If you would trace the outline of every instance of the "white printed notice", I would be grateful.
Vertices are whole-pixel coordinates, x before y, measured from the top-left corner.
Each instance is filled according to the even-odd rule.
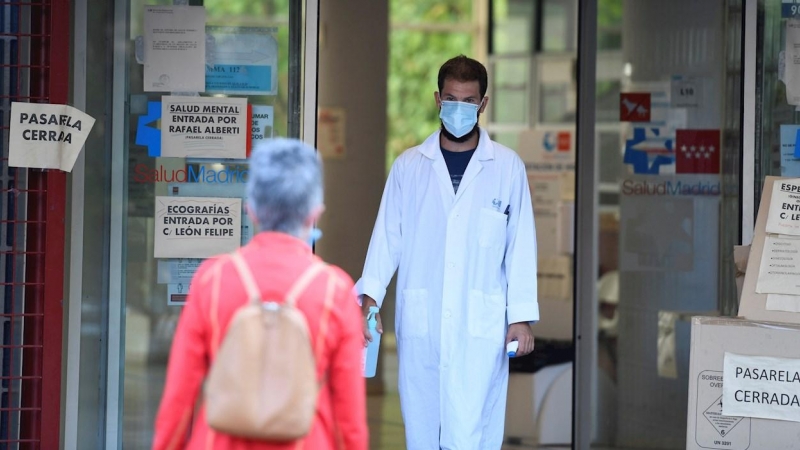
[[[154,258],[206,258],[216,255],[233,251],[240,247],[241,239],[241,198],[170,197],[156,197],[155,208],[155,225]]]
[[[790,19],[786,21],[786,48],[784,55],[783,83],[786,87],[786,102],[792,105],[800,105],[800,20],[794,19]]]
[[[786,21],[785,46],[785,65],[783,77],[783,81],[786,89],[787,103],[791,105],[800,105],[800,20],[794,19],[790,19]]]
[[[229,158],[242,159],[246,158],[247,143],[251,136],[251,123],[248,123],[247,100],[243,98],[164,96],[162,102],[161,145],[161,156],[168,157],[213,158]]]
[[[767,298],[765,306],[766,310],[777,311],[783,311],[800,313],[800,296],[795,295],[773,294],[767,294]]]
[[[800,179],[778,179],[774,181],[772,198],[770,204],[766,227],[766,233],[789,235],[800,235]]]
[[[144,34],[145,55],[143,80],[145,92],[205,92],[205,84],[206,39],[205,30],[206,12],[203,6],[180,6],[144,6]]]
[[[63,105],[24,103],[13,102],[11,110],[8,166],[49,169],[59,169],[70,172],[95,122],[94,118],[71,106]]]
[[[157,283],[162,284],[189,283],[204,259],[188,258],[178,258],[180,259],[163,260],[159,260],[157,267],[158,272],[157,277]]]
[[[800,359],[740,355],[726,352],[724,356],[722,413],[727,416],[737,416],[800,422]]]
[[[756,288],[756,292],[760,294],[777,294],[794,295],[800,292],[800,239],[792,237],[766,235]]]
[[[253,149],[259,143],[270,139],[273,137],[274,115],[273,106],[261,105],[252,105],[251,139]]]

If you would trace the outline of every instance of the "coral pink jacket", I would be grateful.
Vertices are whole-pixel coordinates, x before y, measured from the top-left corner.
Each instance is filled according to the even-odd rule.
[[[230,258],[223,256],[205,261],[194,276],[186,304],[181,314],[172,345],[164,391],[156,421],[153,450],[190,449],[210,449],[251,450],[255,449],[318,450],[334,449],[363,450],[368,448],[365,387],[361,364],[363,345],[361,314],[354,297],[352,279],[340,269],[330,266],[318,276],[298,299],[297,307],[307,317],[312,345],[317,356],[318,377],[327,379],[320,392],[317,413],[310,433],[300,441],[284,443],[254,441],[214,432],[206,423],[201,387],[230,321],[237,309],[246,303],[247,295]],[[305,243],[286,234],[265,232],[259,234],[240,251],[251,269],[264,297],[281,299],[301,274],[314,262],[319,260]],[[320,331],[327,276],[333,276],[339,280],[324,335],[320,337]],[[220,289],[220,296],[213,295],[215,289]]]

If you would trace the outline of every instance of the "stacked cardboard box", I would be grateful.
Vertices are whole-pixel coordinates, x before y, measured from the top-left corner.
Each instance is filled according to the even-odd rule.
[[[748,449],[800,449],[800,423],[796,422],[742,417],[731,417],[722,415],[723,377],[724,353],[787,358],[800,358],[800,325],[763,322],[732,318],[694,317],[692,325],[692,335],[686,448],[690,450],[713,449],[743,450]]]
[[[766,223],[771,200],[773,183],[778,177],[767,177],[764,187],[742,291],[738,318],[695,317],[692,322],[688,412],[686,449],[690,450],[713,449],[743,450],[748,449],[800,449],[800,422],[789,420],[777,420],[744,415],[723,415],[723,404],[729,412],[731,396],[724,402],[723,389],[727,381],[729,395],[742,380],[737,376],[726,380],[723,375],[726,354],[744,355],[749,359],[761,357],[779,358],[783,361],[800,360],[800,313],[766,310],[766,295],[755,292],[766,235]],[[778,401],[774,408],[787,408]],[[787,386],[791,383],[780,383]]]

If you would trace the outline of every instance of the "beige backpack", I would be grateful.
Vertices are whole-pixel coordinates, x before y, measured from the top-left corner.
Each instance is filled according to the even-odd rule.
[[[232,255],[232,260],[248,294],[249,302],[236,312],[213,360],[205,389],[206,413],[208,425],[214,430],[239,437],[269,441],[290,441],[304,437],[309,431],[315,416],[319,386],[315,361],[305,316],[295,307],[297,299],[326,265],[316,262],[304,272],[289,291],[282,303],[271,299],[263,299],[251,272],[241,255],[237,252]],[[332,302],[334,277],[329,275],[325,301],[316,348],[320,351]]]

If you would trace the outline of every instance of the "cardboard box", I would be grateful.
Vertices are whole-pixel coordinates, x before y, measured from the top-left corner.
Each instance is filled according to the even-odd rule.
[[[572,299],[573,283],[572,256],[555,256],[539,255],[537,263],[537,272],[538,294],[540,298],[568,301]]]
[[[731,318],[694,317],[692,322],[686,450],[717,449],[737,450],[786,449],[800,449],[800,422],[759,419],[743,417],[730,417],[721,415],[722,407],[723,364],[725,352],[743,355],[789,358],[800,358],[800,325],[780,323],[762,322]]]

